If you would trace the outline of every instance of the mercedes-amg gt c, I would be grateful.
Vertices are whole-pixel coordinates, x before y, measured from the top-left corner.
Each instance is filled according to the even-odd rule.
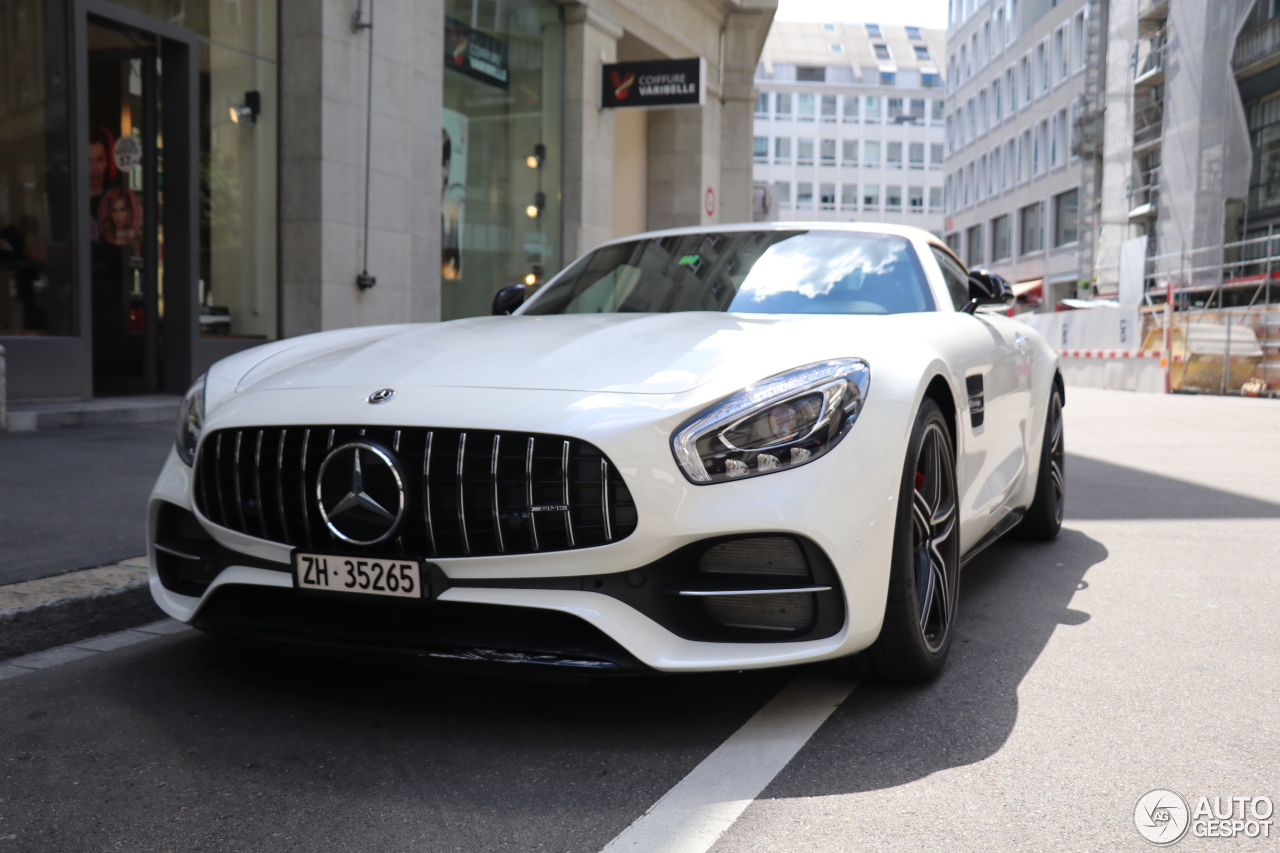
[[[831,660],[886,680],[926,680],[943,667],[956,627],[960,567],[1006,532],[1044,540],[1057,534],[1063,509],[1063,389],[1055,354],[1033,329],[1004,315],[1009,287],[992,273],[968,271],[946,247],[924,231],[892,226],[781,223],[661,231],[609,242],[575,261],[526,300],[523,285],[499,291],[493,317],[330,331],[271,343],[221,360],[185,396],[174,446],[149,502],[150,589],[168,615],[210,632],[364,654],[611,672],[738,670]]]

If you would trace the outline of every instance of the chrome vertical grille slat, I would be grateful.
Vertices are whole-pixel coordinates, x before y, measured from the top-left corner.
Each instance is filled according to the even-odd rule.
[[[314,543],[308,502],[307,498],[308,492],[307,463],[311,428],[304,431],[301,453],[300,476],[299,482],[301,503],[300,505],[307,543],[309,547],[314,547]]]
[[[234,497],[240,525],[239,530],[245,533],[249,533],[245,517],[241,483],[241,469],[240,462],[243,431],[237,431],[234,445],[233,470]]]
[[[505,548],[501,526],[499,484],[499,459],[501,434],[495,434],[492,448],[490,472],[492,491],[492,516],[498,553],[505,553]]]
[[[266,520],[266,510],[262,499],[261,478],[261,454],[264,430],[258,430],[257,438],[255,443],[253,479],[254,485],[254,496],[258,513],[258,518],[262,532],[262,538],[271,539]]]
[[[535,505],[534,496],[533,465],[535,446],[535,438],[530,436],[527,441],[527,447],[525,465],[525,495],[527,505],[531,507]],[[536,552],[540,550],[537,531],[537,514],[533,512],[527,512],[532,551]]]
[[[435,556],[438,552],[434,528],[430,489],[430,467],[434,432],[428,431],[426,437],[422,473],[423,519],[431,554]]]
[[[277,502],[277,509],[284,543],[293,545],[289,529],[288,520],[285,509],[283,478],[284,466],[284,453],[288,430],[282,428],[279,432],[275,478]]]
[[[561,460],[562,492],[562,504],[565,508],[564,513],[564,520],[566,535],[571,548],[576,547],[575,537],[572,520],[571,500],[569,482],[570,441],[564,439]]]
[[[317,509],[319,468],[330,450],[360,438],[380,445],[398,459],[409,511],[395,540],[370,549],[382,556],[399,555],[432,558],[454,558],[539,553],[603,546],[627,537],[637,526],[634,501],[617,467],[597,447],[573,437],[529,433],[409,427],[301,425],[290,427],[249,427],[212,432],[204,438],[194,472],[193,496],[203,515],[213,524],[288,546],[356,551],[329,535]]]
[[[465,452],[467,433],[461,431],[458,444],[456,473],[457,479],[457,504],[458,521],[461,535],[463,552],[467,557],[471,555],[470,543],[466,524],[465,503],[465,482],[464,478]]]

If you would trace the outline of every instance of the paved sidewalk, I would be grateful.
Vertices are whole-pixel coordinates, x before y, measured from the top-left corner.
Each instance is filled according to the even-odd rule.
[[[144,552],[146,500],[174,440],[170,426],[120,426],[46,432],[0,434],[0,584],[8,584],[123,561]]]
[[[151,598],[148,582],[148,563],[146,557],[136,557],[114,564],[0,586],[0,661],[41,652],[53,647],[152,621],[163,615]]]

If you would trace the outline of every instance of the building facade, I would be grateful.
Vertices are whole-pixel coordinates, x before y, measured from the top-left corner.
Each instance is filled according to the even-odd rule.
[[[1052,306],[1060,298],[1076,295],[1083,276],[1079,267],[1079,206],[1085,164],[1077,152],[1076,120],[1081,110],[1089,61],[1088,34],[1098,4],[1079,0],[952,0],[947,46],[945,240],[971,266],[986,266],[1018,284],[1014,289]]]
[[[9,0],[0,14],[0,343],[7,351],[9,399],[83,398],[112,393],[182,392],[194,376],[222,356],[277,338],[352,325],[448,319],[487,313],[494,292],[511,283],[540,283],[599,241],[646,228],[747,220],[751,216],[753,75],[775,9],[770,0],[200,0]],[[704,101],[698,106],[647,110],[602,109],[602,64],[618,61],[694,57],[704,60]]]
[[[870,24],[775,22],[756,72],[757,99],[754,112],[754,218],[761,220],[875,221],[911,225],[942,235],[944,135],[943,77],[941,67],[946,38],[942,30]]]

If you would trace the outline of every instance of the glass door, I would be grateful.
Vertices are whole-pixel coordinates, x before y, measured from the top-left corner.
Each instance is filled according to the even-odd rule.
[[[155,35],[90,15],[87,30],[88,62],[87,109],[89,224],[89,294],[91,305],[94,394],[154,392],[162,387],[163,310],[162,150],[161,122],[162,58]]]

